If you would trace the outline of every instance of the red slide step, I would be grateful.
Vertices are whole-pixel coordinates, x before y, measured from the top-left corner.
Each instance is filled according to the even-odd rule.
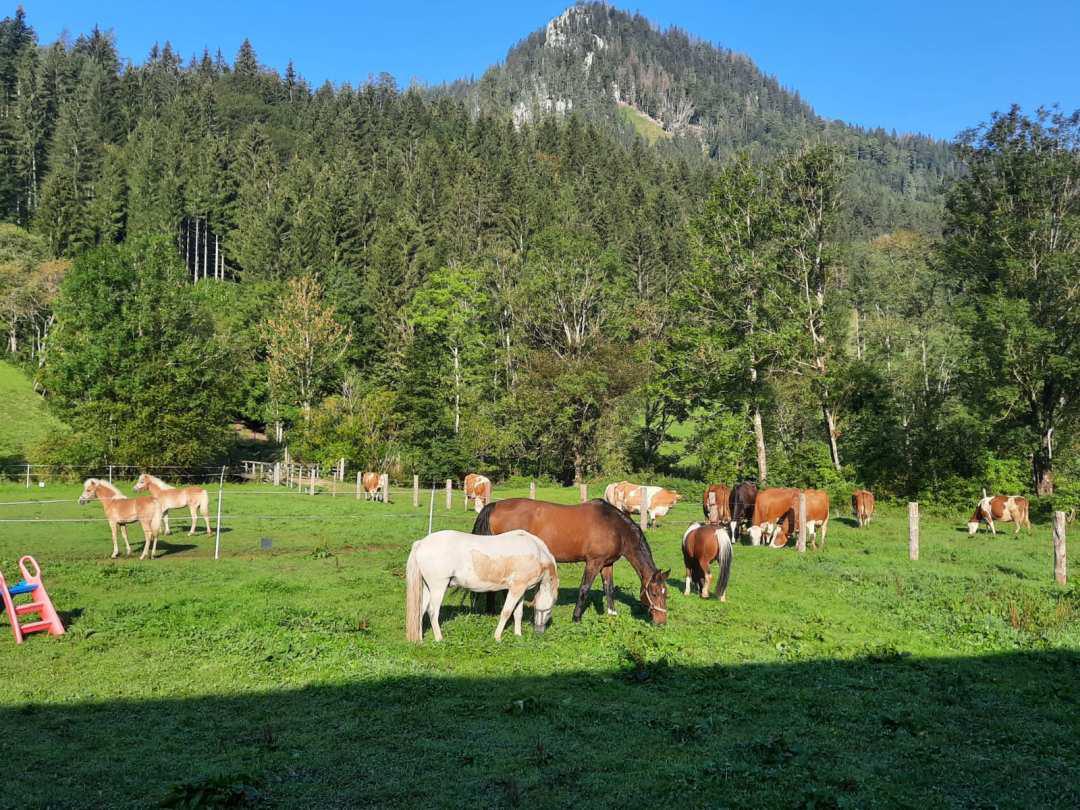
[[[44,606],[43,602],[33,602],[20,605],[15,605],[15,614],[20,616],[36,612],[40,614]]]
[[[24,635],[30,633],[46,630],[51,630],[53,626],[52,621],[37,621],[26,623],[21,625],[20,630]]]

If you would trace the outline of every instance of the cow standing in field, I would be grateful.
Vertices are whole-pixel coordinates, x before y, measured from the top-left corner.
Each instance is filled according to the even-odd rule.
[[[703,510],[706,520],[711,523],[731,523],[730,498],[731,492],[730,488],[722,484],[714,484],[707,487],[703,495]],[[715,513],[710,513],[710,493],[714,498],[714,505]]]
[[[629,484],[624,488],[625,494],[621,499],[622,503],[621,509],[628,514],[640,513],[644,510],[647,515],[647,525],[656,525],[657,518],[665,516],[682,497],[678,492],[655,486],[649,486],[641,487]],[[645,503],[642,504],[641,489],[645,489]]]
[[[741,524],[750,525],[753,518],[758,489],[754,483],[744,481],[732,488],[729,498],[729,510],[731,525],[731,536],[733,540],[737,540]]]
[[[468,509],[470,499],[473,500],[475,510],[478,514],[491,500],[492,485],[490,479],[485,476],[474,473],[470,473],[465,476],[463,489],[465,497],[465,508]]]
[[[752,545],[759,546],[763,541],[779,549],[786,545],[788,536],[796,530],[796,513],[798,501],[798,490],[793,488],[771,488],[756,492],[753,511],[749,521],[750,525],[748,531]]]
[[[814,489],[802,490],[805,496],[807,529],[810,536],[812,549],[817,550],[816,529],[821,528],[821,548],[824,549],[829,519],[829,497],[827,492]],[[797,512],[798,501],[796,495],[796,530],[797,526],[798,510]]]
[[[1025,526],[1030,534],[1031,526],[1029,516],[1029,504],[1026,498],[1019,496],[986,496],[984,490],[984,496],[980,501],[968,523],[968,530],[969,536],[975,535],[982,521],[986,521],[992,533],[996,535],[995,520],[1005,523],[1011,522],[1015,524],[1014,535],[1019,533],[1021,526]]]
[[[867,490],[855,490],[852,495],[852,506],[854,515],[860,528],[866,526],[870,521],[874,514],[875,508],[875,499],[873,493]]]
[[[625,498],[629,488],[633,486],[630,482],[624,480],[620,482],[608,484],[604,493],[604,500],[608,503],[621,511],[625,511],[624,506]]]
[[[364,472],[361,479],[362,487],[364,491],[365,500],[378,500],[381,487],[381,477],[379,473],[373,472]]]

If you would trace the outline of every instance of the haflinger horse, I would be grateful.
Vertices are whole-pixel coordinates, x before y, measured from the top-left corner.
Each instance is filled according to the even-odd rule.
[[[171,533],[168,515],[169,510],[178,508],[187,507],[190,513],[191,525],[188,535],[196,534],[199,513],[201,514],[205,523],[207,535],[213,534],[208,516],[209,496],[205,488],[197,486],[190,486],[179,488],[172,487],[160,479],[147,473],[141,473],[134,486],[136,492],[148,491],[153,498],[159,502],[162,508],[164,532],[167,535]]]
[[[641,581],[640,600],[649,611],[653,624],[665,624],[667,619],[667,581],[670,571],[662,571],[655,565],[650,548],[641,529],[632,519],[610,504],[598,499],[576,505],[562,505],[522,498],[514,498],[496,502],[485,507],[476,519],[473,534],[497,534],[517,529],[528,531],[544,541],[558,562],[585,562],[585,569],[573,616],[575,623],[580,621],[591,586],[598,573],[602,575],[608,615],[615,615],[614,601],[613,564],[624,556],[635,570]]]
[[[109,482],[101,479],[91,478],[85,481],[83,491],[78,500],[80,505],[96,499],[102,503],[105,516],[109,522],[112,535],[113,550],[112,559],[119,556],[117,541],[117,528],[119,527],[124,539],[127,555],[131,554],[126,525],[137,521],[141,524],[144,535],[144,547],[139,559],[146,559],[148,551],[152,560],[156,551],[157,540],[162,524],[162,507],[157,500],[149,496],[129,498]]]
[[[474,473],[470,473],[465,476],[463,490],[465,497],[465,509],[468,510],[469,500],[473,500],[475,510],[478,514],[485,505],[491,502],[492,483],[488,477]]]
[[[435,640],[442,641],[439,612],[447,587],[458,587],[477,592],[509,591],[493,637],[499,642],[510,615],[514,616],[514,634],[520,636],[525,594],[528,589],[539,585],[534,598],[534,631],[540,634],[544,631],[557,597],[559,584],[556,561],[542,540],[525,531],[517,530],[493,536],[478,536],[452,530],[443,530],[431,534],[413,544],[406,566],[406,636],[409,641],[422,642],[424,612],[428,615]]]
[[[716,592],[721,602],[726,602],[726,593],[730,576],[733,554],[732,542],[726,526],[714,523],[704,525],[694,522],[683,535],[682,549],[686,573],[684,593],[689,597],[692,584],[697,586],[703,599],[707,599],[712,582],[711,567],[714,560],[718,563],[719,569]]]
[[[992,533],[996,535],[995,520],[1005,523],[1011,522],[1015,524],[1014,535],[1019,533],[1021,526],[1025,526],[1030,534],[1031,528],[1029,513],[1029,504],[1026,498],[1019,496],[987,496],[984,489],[982,498],[968,522],[968,530],[969,536],[975,535],[982,521],[986,521]]]

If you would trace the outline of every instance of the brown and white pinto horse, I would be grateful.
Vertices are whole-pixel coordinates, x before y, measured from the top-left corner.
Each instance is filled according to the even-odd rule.
[[[95,499],[100,501],[111,529],[113,546],[112,558],[118,557],[117,528],[119,527],[124,539],[127,555],[132,554],[127,532],[127,525],[137,521],[141,524],[144,535],[144,547],[139,559],[145,559],[149,551],[151,560],[156,552],[157,539],[162,523],[162,508],[158,501],[149,496],[133,498],[129,498],[106,480],[92,478],[85,480],[83,492],[78,500],[80,506]]]
[[[492,483],[488,477],[474,473],[470,473],[465,476],[464,483],[465,507],[468,511],[469,499],[473,500],[475,510],[478,514],[485,505],[491,502]]]
[[[703,510],[706,520],[711,523],[731,523],[730,488],[722,484],[712,484],[705,489],[703,496]],[[709,497],[711,493],[714,498],[715,514],[710,514],[710,508]]]
[[[200,512],[204,520],[207,536],[212,533],[208,515],[209,497],[206,489],[198,486],[191,486],[180,488],[172,487],[156,477],[142,472],[133,488],[138,492],[147,491],[162,506],[164,534],[171,534],[167,511],[177,508],[187,507],[190,513],[191,525],[189,535],[196,534],[198,518]]]
[[[692,584],[697,586],[703,599],[707,599],[712,581],[711,565],[714,560],[719,564],[719,570],[716,592],[720,601],[725,602],[733,555],[732,543],[726,525],[693,523],[683,535],[682,549],[686,574],[684,594],[690,596]]]
[[[613,565],[621,557],[626,557],[641,581],[640,600],[649,611],[653,624],[665,624],[667,619],[667,579],[670,571],[662,571],[655,565],[649,545],[642,531],[628,516],[601,499],[580,504],[565,505],[514,497],[487,505],[475,521],[473,535],[499,534],[521,528],[544,541],[558,562],[585,562],[585,569],[573,616],[575,622],[580,621],[591,585],[599,572],[602,576],[608,614],[614,615]]]
[[[852,506],[854,514],[860,528],[868,525],[874,514],[875,510],[875,499],[873,493],[867,490],[855,490],[852,495]]]
[[[1014,535],[1019,533],[1021,526],[1026,527],[1030,534],[1031,526],[1029,515],[1029,504],[1026,498],[1019,496],[987,496],[984,490],[984,496],[980,501],[968,523],[968,530],[969,536],[975,535],[982,521],[986,521],[992,533],[996,535],[995,520],[1005,523],[1011,522],[1015,524]]]

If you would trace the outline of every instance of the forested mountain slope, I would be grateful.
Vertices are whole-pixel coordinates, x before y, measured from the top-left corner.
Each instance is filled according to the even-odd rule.
[[[939,227],[943,182],[958,172],[957,157],[946,143],[918,135],[897,135],[878,130],[865,130],[820,118],[800,96],[763,72],[745,55],[712,45],[676,28],[660,31],[644,17],[600,3],[574,5],[510,49],[505,62],[490,69],[477,81],[454,84],[446,90],[467,100],[474,111],[510,111],[516,121],[536,120],[539,116],[577,113],[628,133],[646,129],[651,140],[661,139],[669,150],[720,158],[745,148],[767,159],[810,141],[824,140],[839,145],[853,162],[848,195],[854,197],[854,226],[874,233],[901,226],[933,231]]]

